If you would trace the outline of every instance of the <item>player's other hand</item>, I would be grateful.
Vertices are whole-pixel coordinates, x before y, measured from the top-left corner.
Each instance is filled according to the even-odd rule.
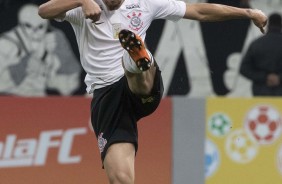
[[[85,16],[85,18],[90,19],[94,22],[98,21],[100,18],[101,13],[101,9],[99,5],[93,0],[81,0],[82,2],[82,7],[81,5],[84,14]]]
[[[267,75],[267,79],[266,83],[267,81],[267,86],[272,87],[279,86],[280,84],[280,80],[279,75],[278,75],[274,73],[272,73],[270,74]]]
[[[256,9],[252,9],[250,15],[251,13],[251,18],[254,24],[259,28],[262,33],[265,33],[265,27],[267,23],[267,19],[268,19],[266,15],[260,10]]]

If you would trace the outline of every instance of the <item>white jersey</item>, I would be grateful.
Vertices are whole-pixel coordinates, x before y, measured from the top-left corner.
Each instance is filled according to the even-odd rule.
[[[75,33],[80,54],[80,58],[82,66],[86,72],[85,82],[87,86],[87,92],[92,93],[94,89],[97,89],[112,84],[120,79],[124,75],[124,71],[121,60],[125,50],[122,48],[118,39],[118,32],[123,29],[128,29],[141,36],[144,41],[147,30],[154,19],[166,19],[176,21],[184,16],[186,9],[186,5],[183,1],[169,0],[125,0],[119,9],[114,11],[109,11],[103,1],[104,0],[95,0],[102,9],[100,20],[94,23],[89,19],[85,19],[81,6],[71,10],[66,13],[66,17],[64,19],[71,23]]]

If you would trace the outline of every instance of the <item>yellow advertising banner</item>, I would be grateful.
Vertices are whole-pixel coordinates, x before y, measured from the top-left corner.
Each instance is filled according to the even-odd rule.
[[[206,133],[207,137],[205,151],[205,168],[206,184],[282,184],[282,125],[282,98],[211,98],[207,100],[206,113]]]

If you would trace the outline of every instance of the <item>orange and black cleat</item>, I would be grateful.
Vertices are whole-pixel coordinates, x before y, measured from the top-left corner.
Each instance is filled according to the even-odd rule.
[[[125,30],[121,30],[119,34],[119,40],[123,48],[128,52],[130,56],[135,62],[140,71],[144,71],[148,70],[151,66],[151,60],[147,51],[144,43],[140,37],[134,33],[128,30],[124,29]]]

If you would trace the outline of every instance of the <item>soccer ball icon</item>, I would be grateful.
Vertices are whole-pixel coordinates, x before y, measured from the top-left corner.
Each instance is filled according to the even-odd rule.
[[[217,169],[219,165],[219,158],[220,158],[218,149],[214,143],[207,139],[205,143],[205,177],[207,178],[214,174],[214,173]]]
[[[226,152],[230,159],[238,163],[247,163],[253,160],[257,154],[258,150],[258,145],[254,139],[250,136],[249,136],[245,130],[242,129],[231,132],[226,139]]]
[[[266,105],[261,105],[255,107],[249,111],[246,117],[245,122],[245,127],[248,133],[250,133],[256,140],[259,144],[270,144],[272,143],[280,136],[281,132],[281,117],[278,111],[274,108],[270,106]]]
[[[229,117],[226,115],[222,113],[214,113],[210,118],[208,122],[208,129],[212,135],[217,136],[215,137],[220,137],[224,136],[229,133],[232,127],[232,123]]]

